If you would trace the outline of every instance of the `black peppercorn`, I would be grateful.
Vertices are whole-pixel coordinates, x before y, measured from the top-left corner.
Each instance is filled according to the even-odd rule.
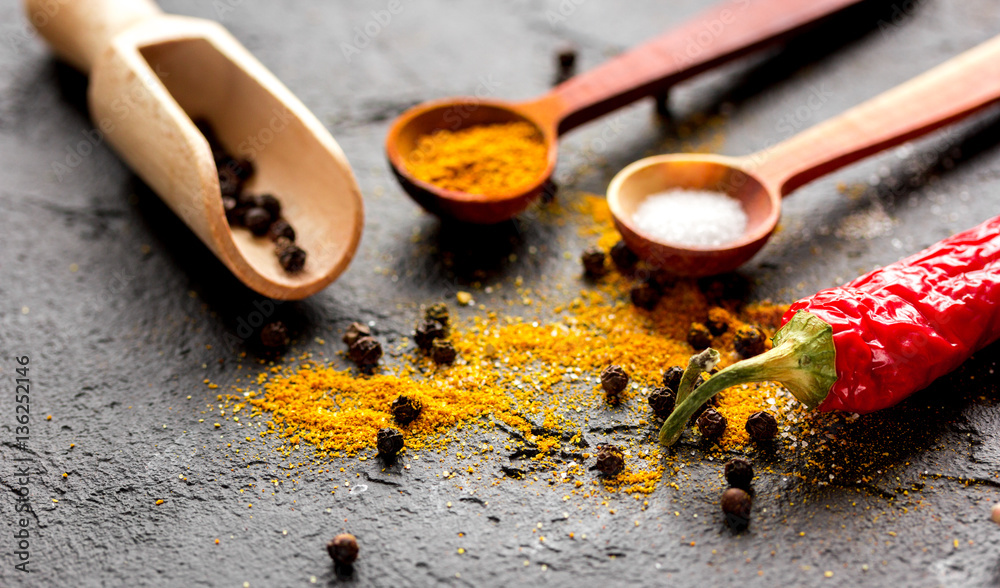
[[[724,309],[717,307],[708,310],[708,318],[706,322],[707,327],[713,336],[720,336],[728,330],[730,318],[729,313]]]
[[[648,402],[653,412],[658,418],[665,419],[669,416],[675,407],[676,397],[676,392],[667,388],[661,387],[656,387],[650,394],[648,398]]]
[[[606,394],[608,401],[614,403],[618,401],[620,393],[625,390],[629,382],[629,375],[619,365],[610,365],[603,370],[600,377],[602,387]]]
[[[665,388],[676,393],[678,389],[684,370],[681,366],[672,366],[664,373],[662,381]]]
[[[765,337],[762,331],[757,327],[750,325],[743,325],[736,331],[734,341],[734,348],[741,357],[748,358],[761,354],[765,351]]]
[[[630,297],[633,304],[638,307],[647,310],[652,310],[657,304],[661,297],[660,291],[647,281],[642,283],[637,286],[633,287],[630,293]]]
[[[263,208],[269,212],[274,219],[278,219],[281,215],[282,207],[279,199],[270,194],[264,194],[255,197],[255,202],[256,206]]]
[[[271,214],[263,208],[254,206],[250,208],[245,212],[243,221],[245,226],[256,236],[262,236],[266,235],[271,224],[272,220]]]
[[[698,418],[696,422],[698,428],[702,435],[706,440],[713,441],[718,440],[724,433],[728,422],[724,416],[712,408],[707,408]]]
[[[616,446],[605,444],[597,447],[596,462],[595,467],[599,472],[605,476],[613,476],[621,472],[624,468],[624,457],[622,452]]]
[[[388,461],[394,460],[397,454],[404,446],[404,439],[402,434],[398,429],[387,427],[378,430],[376,444],[379,456]]]
[[[752,414],[748,419],[746,425],[746,430],[753,441],[764,442],[771,440],[776,436],[778,428],[776,419],[771,413],[764,411],[760,411]]]
[[[381,345],[374,337],[368,336],[364,336],[356,339],[352,345],[348,348],[348,357],[360,367],[364,369],[372,368],[377,364],[383,353]]]
[[[267,347],[274,348],[283,347],[289,343],[289,338],[286,326],[280,321],[276,321],[266,325],[261,329],[260,336],[261,343]]]
[[[720,503],[725,516],[727,525],[735,532],[740,532],[746,529],[749,525],[752,506],[752,497],[744,490],[737,488],[728,488],[723,494]]]
[[[446,304],[438,302],[432,305],[425,310],[425,319],[432,321],[436,321],[441,324],[444,329],[447,329],[450,318],[449,310]]]
[[[285,271],[289,273],[295,273],[303,269],[306,259],[306,252],[286,238],[279,238],[276,243],[275,251],[280,264]]]
[[[610,253],[612,260],[621,272],[630,272],[634,269],[638,262],[638,257],[628,247],[622,239],[611,248]]]
[[[750,491],[751,482],[754,475],[752,465],[747,461],[740,458],[734,458],[725,464],[724,469],[724,474],[728,483],[732,487],[738,488],[748,492]]]
[[[391,410],[395,419],[400,425],[405,426],[414,421],[419,415],[422,409],[420,401],[401,394],[393,402],[391,406]]]
[[[414,336],[414,340],[418,347],[426,351],[430,350],[435,340],[445,337],[445,328],[439,321],[428,319],[424,319],[416,328]]]
[[[268,230],[268,235],[272,240],[276,241],[280,238],[284,238],[290,241],[294,242],[296,238],[296,234],[293,228],[287,220],[279,218],[272,222]]]
[[[341,340],[349,347],[355,343],[359,338],[371,336],[372,332],[368,325],[358,322],[353,322],[347,328]]]
[[[703,350],[711,346],[711,333],[707,327],[701,323],[692,323],[687,336],[687,341],[691,347],[697,351]]]
[[[559,84],[567,80],[574,75],[577,56],[577,51],[574,45],[567,43],[559,47],[556,54],[557,60],[557,72],[554,83]]]
[[[663,291],[673,287],[677,281],[677,276],[663,269],[657,269],[653,271],[648,280],[651,284],[662,292]]]
[[[581,256],[581,262],[583,266],[585,275],[590,278],[594,279],[602,277],[607,273],[608,269],[606,262],[607,254],[602,250],[596,247],[585,250]]]
[[[359,549],[356,538],[352,535],[347,533],[343,533],[338,535],[327,544],[327,549],[330,556],[335,563],[340,565],[349,566],[355,562],[359,553]]]
[[[230,224],[238,224],[242,222],[242,210],[238,216],[237,215],[238,205],[235,197],[223,195],[222,200],[224,212]],[[234,222],[237,218],[239,222]]]
[[[735,272],[699,279],[698,284],[707,299],[711,304],[718,305],[728,302],[730,306],[734,303],[738,304],[748,297],[750,290],[749,280]]]
[[[437,339],[432,343],[431,352],[431,356],[434,362],[439,365],[450,364],[454,362],[457,355],[457,351],[451,342],[443,339]]]

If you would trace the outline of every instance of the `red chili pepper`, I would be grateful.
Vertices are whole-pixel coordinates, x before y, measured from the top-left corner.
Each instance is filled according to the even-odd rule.
[[[660,431],[660,442],[667,446],[676,441],[691,415],[714,394],[733,385],[771,380],[782,383],[799,400],[811,408],[866,413],[893,405],[954,369],[976,351],[1000,338],[1000,215],[976,227],[953,236],[913,256],[860,277],[844,286],[825,290],[794,303],[783,317],[783,324],[773,338],[774,347],[764,354],[733,364],[693,390],[697,376],[718,362],[718,353],[711,349],[693,357],[678,388],[677,406]]]

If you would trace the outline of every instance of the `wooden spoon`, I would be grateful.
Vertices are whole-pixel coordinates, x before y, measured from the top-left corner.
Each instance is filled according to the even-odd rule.
[[[342,150],[322,125],[299,100],[219,24],[205,20],[164,14],[150,0],[25,0],[29,18],[60,56],[91,76],[87,97],[94,122],[117,152],[244,284],[261,294],[278,299],[301,299],[321,290],[345,270],[357,248],[363,225],[363,206],[358,186]],[[297,273],[284,272],[274,253],[274,243],[242,229],[231,230],[224,213],[217,172],[208,142],[191,120],[207,119],[228,152],[254,160],[257,171],[246,188],[254,193],[275,193],[283,203],[283,214],[297,231],[297,242],[309,255],[303,270]]]
[[[725,62],[791,36],[846,7],[857,4],[863,0],[732,0],[714,7],[675,29],[593,70],[570,79],[539,98],[520,103],[470,97],[444,99],[421,104],[403,113],[393,124],[386,139],[386,150],[391,167],[404,189],[426,209],[438,215],[475,223],[494,223],[508,219],[525,209],[532,200],[540,195],[556,164],[558,136],[580,125],[641,98],[665,91],[669,86]],[[414,178],[408,171],[406,163],[420,138],[439,129],[457,130],[471,126],[524,120],[534,125],[547,146],[547,167],[532,185],[506,194],[493,195],[471,194],[448,190]]]
[[[616,224],[627,245],[643,259],[679,275],[704,276],[733,270],[751,258],[764,244],[777,225],[782,198],[800,186],[844,166],[957,121],[1000,101],[1000,37],[995,38],[837,117],[805,131],[773,147],[742,158],[707,155],[665,155],[646,158],[629,165],[614,177],[608,189],[607,200]],[[721,191],[740,201],[749,219],[744,235],[728,246],[697,248],[661,242],[639,231],[633,221],[635,210],[648,195],[673,188]]]

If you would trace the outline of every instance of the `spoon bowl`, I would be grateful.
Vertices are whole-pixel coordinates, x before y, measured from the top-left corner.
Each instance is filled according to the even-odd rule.
[[[410,109],[394,121],[386,139],[386,152],[394,175],[406,191],[423,207],[434,214],[480,224],[490,224],[511,218],[526,208],[542,191],[555,166],[557,154],[557,134],[554,124],[538,123],[538,117],[529,105],[516,104],[498,100],[490,100],[468,97],[427,102]],[[426,156],[418,147],[421,138],[442,130],[455,131],[476,126],[526,121],[535,128],[546,145],[547,164],[543,173],[530,185],[507,193],[486,195],[466,193],[443,188],[416,178],[409,172],[408,164]]]
[[[704,276],[726,272],[749,260],[764,244],[776,225],[780,211],[780,198],[768,190],[763,183],[741,167],[741,160],[713,155],[662,155],[643,159],[628,166],[613,178],[607,193],[607,201],[615,223],[625,242],[636,254],[658,267],[666,268],[679,275]],[[739,201],[748,218],[747,227],[740,238],[722,247],[690,247],[661,242],[638,229],[634,221],[635,212],[649,195],[672,189],[719,191]]]
[[[777,145],[740,159],[710,155],[664,155],[642,159],[621,170],[611,181],[607,194],[608,205],[623,239],[636,254],[656,266],[682,276],[703,276],[732,271],[750,259],[765,243],[779,223],[781,199],[800,186],[844,166],[957,121],[1000,101],[1000,37],[996,37],[893,89]],[[672,188],[719,191],[739,201],[749,220],[742,237],[719,247],[693,247],[667,242],[637,230],[634,215],[645,197]]]

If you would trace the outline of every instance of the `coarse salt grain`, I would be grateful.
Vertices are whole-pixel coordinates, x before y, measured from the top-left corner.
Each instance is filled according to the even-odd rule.
[[[672,189],[649,195],[636,209],[632,220],[641,232],[659,241],[678,245],[702,247],[717,247],[737,240],[745,231],[748,222],[747,215],[738,201],[721,192],[701,190]]]

